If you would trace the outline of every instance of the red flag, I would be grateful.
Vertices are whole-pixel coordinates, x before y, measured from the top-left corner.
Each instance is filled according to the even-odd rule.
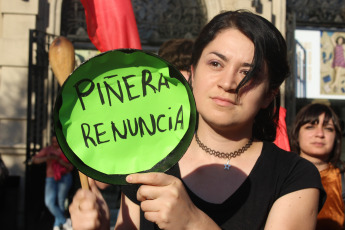
[[[273,142],[279,147],[287,151],[290,151],[290,147],[286,124],[285,120],[286,114],[286,109],[282,107],[280,107],[279,110],[279,119],[277,129],[276,140]]]
[[[132,0],[80,0],[84,7],[87,26],[87,31],[90,39],[97,49],[102,52],[114,49],[125,48],[141,49],[141,45],[131,1]]]

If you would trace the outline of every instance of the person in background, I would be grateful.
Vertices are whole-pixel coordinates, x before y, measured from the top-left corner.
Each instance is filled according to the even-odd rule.
[[[327,194],[327,198],[325,203],[317,218],[317,224],[316,229],[321,230],[329,230],[344,229],[344,204],[342,192],[345,188],[342,188],[342,176],[344,169],[344,163],[340,160],[341,151],[342,134],[338,117],[330,107],[324,104],[314,103],[305,106],[298,112],[291,130],[290,138],[292,151],[298,152],[300,156],[310,161],[316,166],[320,173],[323,186]]]
[[[36,164],[46,163],[45,199],[45,205],[55,218],[53,230],[72,230],[71,220],[65,216],[65,201],[67,198],[72,185],[72,174],[73,166],[68,160],[63,153],[58,144],[57,140],[54,135],[51,139],[51,145],[44,148],[37,154],[31,158],[31,163]]]
[[[165,173],[152,172],[128,175],[126,179],[129,185],[123,186],[120,211],[115,229],[272,229],[311,230],[315,228],[317,214],[324,201],[324,192],[318,171],[313,164],[294,153],[282,150],[272,143],[276,137],[276,127],[279,115],[279,100],[274,100],[282,83],[289,74],[286,43],[280,32],[268,21],[260,16],[244,10],[222,12],[213,18],[202,30],[194,44],[190,80],[198,112],[198,122],[194,137],[188,149],[179,162]],[[91,190],[78,190],[70,207],[72,223],[75,230],[88,229],[109,229],[108,211],[94,182],[90,182]]]
[[[345,58],[344,54],[345,46],[345,38],[342,36],[337,36],[337,33],[334,33],[331,38],[332,43],[334,47],[333,58],[332,67],[334,70],[334,75],[332,83],[330,87],[336,92],[339,91],[340,81],[341,81],[341,77],[344,73],[345,67]]]
[[[178,38],[180,39],[171,39],[164,42],[160,47],[158,51],[158,55],[166,60],[175,66],[183,75],[187,81],[189,80],[191,63],[190,64],[191,59],[194,41],[191,39]]]

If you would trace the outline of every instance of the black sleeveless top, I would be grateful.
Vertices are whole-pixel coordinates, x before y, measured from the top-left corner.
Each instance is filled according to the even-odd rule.
[[[272,143],[268,142],[264,142],[261,154],[254,166],[251,172],[237,191],[221,204],[215,204],[204,201],[196,195],[185,185],[187,191],[194,204],[216,222],[222,229],[241,230],[249,229],[247,230],[264,229],[269,212],[272,206],[277,199],[289,193],[306,188],[316,188],[320,190],[319,210],[321,209],[326,197],[324,190],[321,183],[320,175],[317,169],[313,164],[297,155],[299,154],[284,151]],[[122,187],[122,192],[131,200],[137,204],[141,203],[136,198],[136,192],[140,185],[126,185]],[[150,222],[145,219],[141,210],[140,223],[140,229],[159,229],[154,223]],[[181,178],[178,164],[165,173]]]

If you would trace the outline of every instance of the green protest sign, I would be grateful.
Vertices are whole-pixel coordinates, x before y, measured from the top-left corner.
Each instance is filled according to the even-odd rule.
[[[139,172],[157,171],[164,172],[177,163],[187,149],[194,134],[196,122],[196,111],[194,99],[189,85],[179,71],[173,66],[164,60],[153,54],[139,50],[126,49],[108,51],[95,56],[79,66],[68,78],[63,85],[56,100],[54,111],[54,122],[57,139],[65,155],[77,169],[90,177],[103,182],[113,184],[125,184],[126,175]]]

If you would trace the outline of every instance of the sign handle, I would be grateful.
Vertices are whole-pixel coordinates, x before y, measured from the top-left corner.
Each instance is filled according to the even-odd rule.
[[[79,171],[79,175],[81,184],[81,186],[83,189],[90,190],[89,184],[88,181],[88,177],[86,175]]]
[[[62,85],[74,69],[75,65],[75,54],[73,44],[66,38],[62,36],[58,36],[60,37],[55,38],[51,44],[49,48],[49,61],[54,74],[58,81],[60,86]],[[89,185],[87,176],[79,171],[79,175],[81,183],[82,188],[89,190]]]

